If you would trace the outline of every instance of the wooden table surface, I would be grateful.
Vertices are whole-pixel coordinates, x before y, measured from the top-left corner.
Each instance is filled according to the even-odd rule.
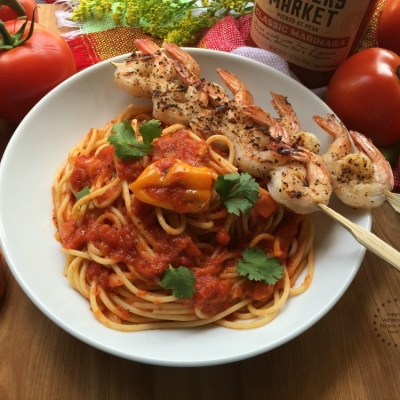
[[[41,399],[136,399],[140,400],[177,399],[274,399],[335,400],[400,399],[400,274],[373,254],[367,252],[358,274],[344,295],[328,314],[302,335],[274,350],[250,359],[225,365],[196,368],[173,368],[148,365],[121,359],[91,347],[65,332],[39,311],[20,288],[7,266],[3,265],[6,289],[0,301],[0,400]],[[400,216],[386,203],[373,212],[373,232],[400,251]],[[57,30],[53,5],[40,5],[40,22]],[[1,155],[15,127],[0,121],[0,149]],[[389,313],[398,313],[396,329],[391,331],[383,326]]]

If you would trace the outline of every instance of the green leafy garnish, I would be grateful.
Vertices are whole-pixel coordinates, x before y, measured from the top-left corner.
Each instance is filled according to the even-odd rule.
[[[233,213],[239,216],[241,211],[244,216],[253,208],[259,197],[259,186],[249,173],[243,173],[239,174],[235,173],[231,173],[224,175],[219,175],[214,187],[220,197],[220,200],[223,204],[229,213]]]
[[[76,200],[78,201],[82,198],[86,196],[90,193],[89,187],[85,186],[83,189],[76,194]]]
[[[109,136],[108,139],[109,143],[115,147],[117,157],[124,161],[129,161],[134,157],[139,160],[143,156],[152,152],[153,150],[152,143],[154,139],[160,137],[162,132],[161,123],[157,120],[143,121],[139,127],[139,131],[143,138],[143,142],[137,139],[136,134],[133,128],[127,120],[125,120],[121,123],[115,124],[112,129],[115,134]]]
[[[173,268],[170,264],[169,269],[165,271],[165,272],[161,280],[161,286],[165,289],[172,289],[172,294],[176,297],[182,299],[191,299],[196,290],[194,286],[195,278],[192,272],[188,268],[181,266],[177,268]]]
[[[267,284],[274,285],[283,275],[283,268],[276,257],[270,256],[266,254],[260,249],[255,247],[256,248],[247,248],[242,254],[243,259],[238,261],[236,266],[237,270],[241,276],[247,276],[248,280],[261,281]]]

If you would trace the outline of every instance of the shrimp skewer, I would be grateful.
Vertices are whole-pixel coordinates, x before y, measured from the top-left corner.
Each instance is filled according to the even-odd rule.
[[[385,200],[389,199],[388,194],[393,187],[394,183],[392,170],[389,164],[380,152],[364,135],[353,131],[349,132],[340,120],[332,114],[329,114],[326,119],[319,116],[313,117],[316,122],[335,139],[327,151],[322,157],[330,173],[335,194],[346,204],[356,208],[372,208],[380,206]]]

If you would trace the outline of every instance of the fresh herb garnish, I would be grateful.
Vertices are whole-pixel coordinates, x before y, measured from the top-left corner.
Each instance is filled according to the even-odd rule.
[[[169,269],[165,271],[165,272],[161,280],[161,286],[165,289],[172,289],[172,294],[176,297],[182,299],[191,299],[196,290],[194,286],[195,278],[192,272],[188,268],[181,266],[177,268],[173,268],[170,264]]]
[[[78,201],[82,198],[86,196],[90,193],[89,187],[85,186],[83,189],[76,194],[76,200]]]
[[[243,173],[239,174],[235,173],[231,173],[224,175],[219,175],[214,187],[220,197],[220,200],[223,204],[229,213],[233,213],[239,216],[241,211],[244,216],[253,208],[259,197],[259,186],[249,173]]]
[[[256,248],[247,248],[242,254],[243,259],[238,261],[236,266],[237,270],[241,276],[246,276],[249,280],[262,281],[267,284],[274,285],[283,275],[283,268],[276,257],[270,256],[266,254],[260,249],[255,247]]]
[[[115,147],[117,156],[123,161],[129,161],[134,157],[139,160],[143,156],[152,152],[153,150],[152,143],[154,139],[161,136],[162,130],[160,121],[157,120],[143,121],[139,127],[139,131],[143,138],[143,142],[137,139],[136,134],[133,128],[127,120],[125,120],[121,123],[115,124],[112,129],[115,133],[109,136],[108,139],[109,143]]]

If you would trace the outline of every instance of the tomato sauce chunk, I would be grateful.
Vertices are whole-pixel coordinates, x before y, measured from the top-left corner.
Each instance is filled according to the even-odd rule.
[[[178,159],[194,166],[209,166],[210,156],[208,145],[203,141],[196,140],[191,137],[188,131],[182,130],[178,130],[171,134],[163,136],[153,142],[153,147],[154,153],[153,158],[153,162],[163,158],[169,158]]]

